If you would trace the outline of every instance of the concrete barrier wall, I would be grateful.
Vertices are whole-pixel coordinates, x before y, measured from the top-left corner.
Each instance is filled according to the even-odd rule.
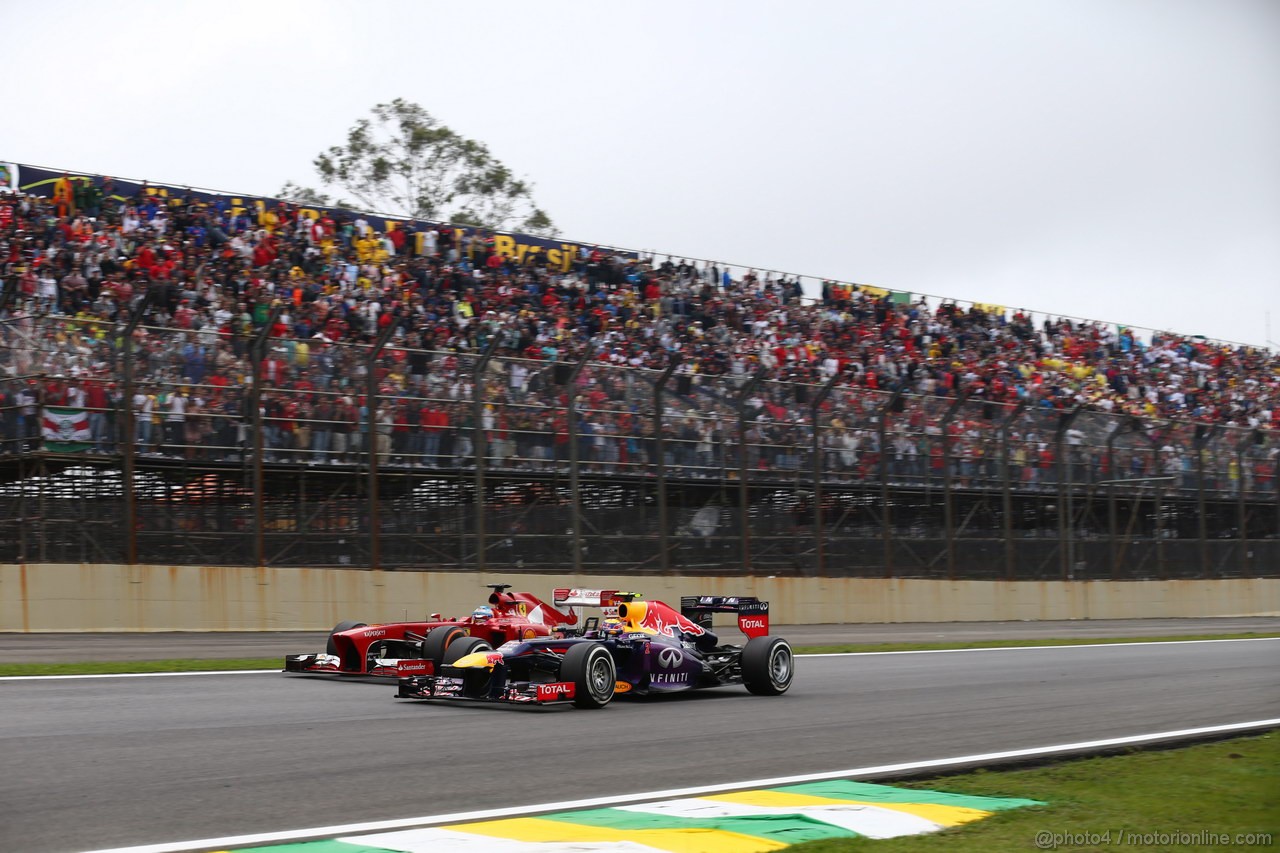
[[[426,614],[467,615],[488,596],[484,583],[508,582],[548,599],[554,586],[629,589],[673,603],[687,594],[751,594],[771,602],[772,621],[779,624],[926,622],[1252,616],[1280,616],[1280,579],[1251,579],[1113,582],[1032,582],[806,578],[693,578],[648,576],[478,575],[468,573],[384,572],[327,569],[43,564],[39,565],[0,565],[0,632],[84,631],[271,631],[326,630],[345,618],[371,622],[425,618]]]

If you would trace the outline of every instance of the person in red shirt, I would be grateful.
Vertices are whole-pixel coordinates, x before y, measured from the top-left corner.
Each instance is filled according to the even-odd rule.
[[[147,241],[135,254],[134,261],[136,266],[150,273],[153,267],[159,262],[151,241]]]
[[[404,247],[406,240],[406,232],[400,227],[392,227],[387,233],[387,237],[395,248],[395,254],[400,255],[404,253]]]
[[[95,453],[107,453],[111,435],[109,424],[109,403],[106,385],[101,379],[91,379],[86,382],[85,391],[85,405],[89,412],[91,436],[94,445],[93,449]]]
[[[436,403],[430,403],[431,409],[429,423],[431,430],[428,434],[428,447],[432,446],[433,440],[429,437],[433,432],[435,436],[434,443],[436,462],[432,461],[430,451],[428,451],[428,464],[437,464],[440,457],[440,451],[443,446],[444,440],[452,425],[452,418],[450,412],[442,406]]]
[[[274,236],[270,236],[258,243],[253,252],[253,265],[256,267],[268,266],[275,261],[278,255],[275,245],[275,240]]]

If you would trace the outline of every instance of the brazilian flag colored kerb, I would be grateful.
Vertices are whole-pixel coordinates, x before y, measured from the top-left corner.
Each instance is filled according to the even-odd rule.
[[[608,808],[579,810],[531,817],[476,822],[351,837],[252,850],[276,853],[561,853],[589,850],[593,853],[761,853],[812,840],[855,837],[886,838],[927,833],[979,820],[995,812],[1043,803],[1027,799],[981,797],[901,788],[842,780],[806,784]]]

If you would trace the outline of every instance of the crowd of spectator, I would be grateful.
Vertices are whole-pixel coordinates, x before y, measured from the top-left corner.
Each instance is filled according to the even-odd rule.
[[[471,460],[479,428],[496,467],[552,467],[573,453],[602,472],[655,464],[654,422],[672,443],[665,461],[693,476],[738,465],[779,472],[807,470],[817,389],[834,378],[835,390],[818,409],[823,470],[843,479],[872,476],[882,463],[904,481],[953,474],[966,484],[999,478],[997,460],[1007,456],[1020,483],[1041,483],[1053,476],[1055,417],[1080,408],[1088,414],[1065,433],[1073,465],[1092,480],[1190,471],[1193,453],[1213,439],[1222,452],[1211,467],[1224,483],[1268,485],[1275,466],[1275,437],[1251,445],[1248,465],[1222,436],[1280,430],[1280,354],[1162,332],[1144,339],[1124,327],[923,298],[830,281],[810,298],[797,277],[592,248],[554,265],[542,254],[504,255],[493,232],[418,225],[379,233],[360,215],[307,217],[286,201],[263,211],[173,194],[117,199],[109,177],[48,198],[17,194],[0,198],[0,398],[6,453],[34,449],[40,440],[41,406],[62,406],[90,412],[91,451],[118,452],[123,406],[135,411],[140,452],[198,459],[238,459],[252,444],[250,343],[261,331],[269,343],[261,367],[263,442],[267,460],[321,464],[354,462],[368,449],[388,464],[455,467]],[[1122,415],[1147,423],[1146,440],[1119,440],[1123,463],[1100,452]],[[135,310],[134,397],[123,399],[121,328]],[[389,326],[390,343],[374,365],[378,395],[369,414],[369,345]],[[674,364],[663,414],[653,417],[654,377]],[[882,449],[878,412],[896,390],[909,396],[889,418]],[[486,350],[493,355],[476,390],[473,366]],[[568,403],[577,413],[577,446],[569,447]],[[477,391],[485,398],[478,425],[471,401]],[[1005,436],[998,427],[1021,404]]]

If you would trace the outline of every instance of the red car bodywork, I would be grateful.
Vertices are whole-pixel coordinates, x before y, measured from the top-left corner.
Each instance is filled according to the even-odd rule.
[[[569,605],[564,612],[528,592],[507,592],[508,585],[490,585],[493,590],[487,601],[494,615],[482,618],[446,618],[434,613],[425,621],[357,625],[331,633],[326,653],[290,655],[285,658],[285,672],[300,673],[397,677],[397,665],[400,660],[421,660],[432,671],[437,662],[424,655],[424,644],[431,631],[447,627],[458,628],[456,636],[472,636],[485,640],[496,648],[509,641],[558,636],[577,629],[580,615],[574,610],[573,604],[598,603],[572,596],[577,590],[556,589],[556,605]]]

